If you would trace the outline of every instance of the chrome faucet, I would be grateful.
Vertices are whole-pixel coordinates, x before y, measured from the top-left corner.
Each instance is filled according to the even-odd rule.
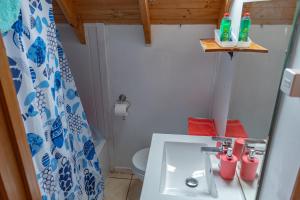
[[[227,149],[230,148],[231,148],[232,144],[232,138],[218,137],[212,137],[212,140],[220,142],[222,142],[220,147],[201,147],[201,151],[211,153],[226,153]]]
[[[231,147],[232,145],[232,141],[233,143],[232,138],[221,137],[215,136],[211,138],[213,139],[212,140],[219,142],[222,142],[222,145],[226,147]]]
[[[247,153],[251,153],[249,152],[253,151],[258,155],[264,155],[265,153],[265,148],[261,148],[261,149],[257,147],[251,145],[247,143],[245,145],[245,152]]]
[[[266,150],[266,147],[260,147],[255,144],[263,144],[261,145],[267,144],[267,140],[261,139],[255,139],[247,138],[249,139],[245,139],[245,151],[250,154],[251,151],[255,152],[258,155],[264,155]]]

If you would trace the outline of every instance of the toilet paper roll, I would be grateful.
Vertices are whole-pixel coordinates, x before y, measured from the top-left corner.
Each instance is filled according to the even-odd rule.
[[[127,103],[118,103],[116,104],[115,105],[114,112],[116,117],[117,116],[122,116],[120,117],[128,116],[128,112],[129,104]]]

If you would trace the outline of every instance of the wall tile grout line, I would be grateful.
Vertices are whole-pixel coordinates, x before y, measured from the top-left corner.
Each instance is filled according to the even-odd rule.
[[[133,179],[133,175],[131,175],[130,183],[129,184],[126,196],[126,199],[124,200],[128,200],[128,196],[131,185]]]

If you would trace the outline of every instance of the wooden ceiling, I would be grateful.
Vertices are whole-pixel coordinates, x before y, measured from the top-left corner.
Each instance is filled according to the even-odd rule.
[[[148,0],[151,24],[216,24],[218,19],[223,0]],[[140,24],[141,22],[138,0],[73,0],[73,3],[78,14],[84,22],[100,22],[110,24]],[[249,3],[245,6],[245,10],[250,11],[253,23],[258,24],[291,24],[296,4],[296,0],[273,0],[268,2],[263,2]],[[66,22],[66,19],[54,0],[54,5],[57,22]]]
[[[96,23],[94,22],[109,24],[143,24],[145,29],[145,23],[154,24],[217,24],[219,19],[220,13],[224,12],[224,5],[233,0],[56,0],[54,3],[54,11],[57,23],[71,23],[70,19],[75,18],[80,21],[80,23],[75,21],[76,26],[81,23]],[[292,22],[297,0],[273,0],[266,2],[247,3],[243,9],[250,12],[252,21],[255,24],[291,24]],[[74,10],[73,15],[70,17],[69,7]],[[63,7],[62,3],[67,6]]]

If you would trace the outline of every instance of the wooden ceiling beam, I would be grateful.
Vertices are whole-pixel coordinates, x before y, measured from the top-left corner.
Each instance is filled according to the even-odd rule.
[[[146,44],[149,45],[151,44],[151,27],[150,14],[148,0],[139,0],[140,15],[142,24],[143,24],[144,35],[145,41]]]
[[[68,22],[74,29],[75,33],[77,36],[80,42],[80,43],[84,44],[86,43],[85,36],[84,28],[83,23],[80,17],[77,13],[74,5],[72,0],[56,0],[57,3],[64,15]]]

